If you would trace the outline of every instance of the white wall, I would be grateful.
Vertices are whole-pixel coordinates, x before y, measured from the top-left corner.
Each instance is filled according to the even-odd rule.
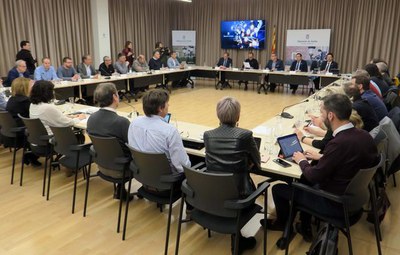
[[[91,0],[92,25],[93,29],[92,31],[93,35],[94,51],[92,54],[94,67],[97,69],[99,65],[103,62],[102,60],[104,56],[111,56],[110,48],[111,50],[110,40],[109,21],[109,17],[108,0]]]

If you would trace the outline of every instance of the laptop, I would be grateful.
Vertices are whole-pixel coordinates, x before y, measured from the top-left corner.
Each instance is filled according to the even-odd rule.
[[[167,113],[167,114],[164,118],[164,119],[168,124],[170,121],[171,117],[171,113]]]
[[[292,134],[284,136],[277,138],[277,141],[280,147],[280,152],[278,154],[283,155],[283,159],[288,160],[286,161],[294,162],[292,158],[294,152],[303,152],[303,149],[299,140],[296,134]]]
[[[249,62],[243,62],[244,69],[251,69],[251,67]]]

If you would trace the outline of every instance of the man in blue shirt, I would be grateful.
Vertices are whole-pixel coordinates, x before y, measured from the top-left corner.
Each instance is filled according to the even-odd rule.
[[[361,96],[362,99],[367,100],[374,110],[377,116],[379,121],[383,119],[386,116],[388,116],[388,112],[386,107],[382,100],[373,92],[370,89],[370,77],[369,77],[365,75],[355,75],[357,76],[353,76],[351,81],[354,88],[358,88],[360,92]]]
[[[181,66],[178,60],[177,59],[177,54],[174,50],[173,52],[172,50],[171,55],[167,62],[168,67],[172,69],[177,69],[181,67]]]
[[[14,67],[9,71],[7,78],[4,82],[4,87],[10,87],[14,79],[21,77],[29,78],[30,75],[28,71],[27,70],[27,66],[25,61],[23,60],[17,60]]]
[[[44,80],[48,81],[57,80],[59,79],[53,66],[51,66],[51,62],[50,58],[46,57],[42,59],[42,65],[37,68],[36,69],[34,73],[34,78],[36,81],[40,80]]]

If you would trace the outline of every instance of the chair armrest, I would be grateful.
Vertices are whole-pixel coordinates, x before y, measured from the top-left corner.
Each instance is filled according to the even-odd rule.
[[[38,138],[43,141],[48,141],[54,137],[53,135],[43,135]]]
[[[117,164],[125,164],[130,162],[131,160],[130,158],[126,157],[118,157],[114,159],[114,162]]]
[[[295,191],[296,189],[300,190],[322,197],[335,202],[343,204],[344,202],[344,201],[343,197],[337,195],[318,189],[316,189],[307,185],[301,183],[295,182],[292,183],[293,191],[293,192],[297,192]]]
[[[166,183],[174,183],[185,178],[184,174],[182,173],[174,173],[166,175],[161,175],[160,177],[160,181]]]
[[[200,169],[200,167],[205,166],[205,162],[201,162],[191,167],[193,169]]]
[[[188,180],[184,180],[181,187],[182,192],[188,197],[189,197],[193,198],[194,196],[194,191],[188,186],[187,181]]]
[[[253,193],[246,198],[245,199],[237,200],[228,200],[224,202],[224,207],[228,209],[233,209],[238,210],[243,209],[249,206],[254,203],[254,200],[264,192],[270,185],[268,182],[265,182],[257,188]]]
[[[92,143],[88,143],[86,144],[70,145],[70,150],[73,151],[79,151],[83,150],[87,148],[91,148],[89,147],[92,146]]]

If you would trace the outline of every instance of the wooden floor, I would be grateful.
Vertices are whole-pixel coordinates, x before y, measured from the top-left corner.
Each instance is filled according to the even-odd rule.
[[[65,177],[64,169],[53,173],[51,196],[50,201],[46,201],[41,195],[43,169],[26,167],[23,187],[19,186],[20,153],[18,153],[16,184],[10,185],[12,154],[6,149],[0,149],[0,254],[32,254],[163,254],[168,209],[161,214],[153,203],[135,198],[130,206],[126,241],[121,241],[121,235],[116,233],[118,202],[112,198],[113,189],[111,185],[97,178],[92,179],[87,218],[82,217],[85,183],[80,175],[77,193],[76,213],[71,215],[73,177]],[[251,90],[245,91],[235,88],[222,91],[214,89],[211,83],[197,80],[195,89],[181,89],[173,91],[170,101],[170,110],[174,119],[216,127],[218,123],[215,112],[216,102],[222,97],[228,95],[236,97],[242,103],[240,126],[251,129],[280,112],[283,106],[299,101],[306,96],[298,95],[294,96],[286,92],[264,95]],[[211,238],[207,238],[207,232],[193,222],[183,225],[180,249],[180,254],[230,254],[230,236],[213,233]],[[396,188],[390,183],[387,189],[392,205],[382,225],[383,240],[382,245],[383,254],[400,254],[400,221],[398,212],[400,205],[398,197],[400,187]],[[352,228],[354,254],[377,254],[373,226],[363,219]],[[256,236],[258,247],[244,254],[262,254],[262,230],[259,224],[260,215],[253,219],[241,232],[246,236]],[[175,246],[179,202],[173,206],[173,214],[169,253],[174,254]],[[310,244],[303,242],[298,234],[291,244],[291,254],[305,254]],[[282,233],[268,231],[268,254],[285,254],[277,249],[275,243]],[[347,243],[341,235],[339,243],[339,254],[347,254]],[[131,107],[121,102],[119,110],[130,112]],[[142,113],[141,100],[131,104]],[[263,181],[262,177],[254,176],[255,182]],[[134,184],[132,189],[137,189],[139,184]],[[269,201],[273,200],[269,193]],[[262,197],[258,202],[262,203]]]

